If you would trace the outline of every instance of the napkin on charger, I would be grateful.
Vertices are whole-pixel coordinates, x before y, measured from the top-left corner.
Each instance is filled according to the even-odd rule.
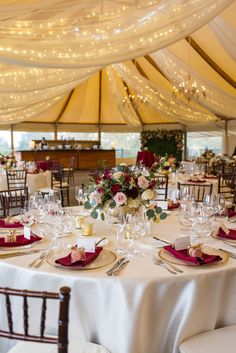
[[[227,235],[224,231],[221,227],[220,227],[218,231],[218,232],[217,236],[220,237],[230,240],[236,240],[236,229],[229,229],[229,233]]]
[[[222,259],[219,255],[210,255],[203,253],[203,254],[202,258],[197,257],[193,257],[188,254],[188,249],[178,250],[174,250],[176,249],[171,246],[173,245],[167,245],[169,246],[164,246],[165,251],[167,251],[173,255],[175,257],[183,261],[189,262],[196,266],[198,266],[211,263],[218,262]]]
[[[13,247],[24,246],[29,245],[42,239],[42,238],[34,234],[33,233],[30,237],[30,239],[25,238],[23,234],[17,236],[15,241],[12,241],[6,242],[4,237],[0,237],[0,250],[2,246],[3,247]]]
[[[73,261],[70,253],[66,256],[62,258],[57,259],[55,262],[58,264],[65,266],[84,266],[90,263],[94,260],[95,260],[102,250],[104,248],[100,247],[97,247],[94,253],[90,252],[85,252],[85,259],[83,260]]]
[[[22,228],[23,226],[19,221],[15,220],[11,221],[13,222],[8,222],[7,219],[3,220],[5,219],[1,219],[0,222],[0,228]]]

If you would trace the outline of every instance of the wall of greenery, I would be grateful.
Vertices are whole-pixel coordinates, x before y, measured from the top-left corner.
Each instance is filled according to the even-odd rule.
[[[183,147],[184,132],[181,130],[147,130],[142,132],[141,133],[141,149],[144,150],[146,149],[155,153],[162,156],[166,154],[176,156],[177,160],[182,161]]]

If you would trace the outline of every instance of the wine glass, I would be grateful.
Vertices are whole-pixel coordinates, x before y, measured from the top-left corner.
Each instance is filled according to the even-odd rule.
[[[35,219],[33,209],[33,205],[31,201],[25,201],[24,207],[20,209],[20,220],[22,224],[24,227],[28,227],[30,228],[33,224]]]
[[[78,202],[79,206],[83,206],[85,197],[84,191],[83,187],[79,186],[76,186],[75,191],[75,197]]]

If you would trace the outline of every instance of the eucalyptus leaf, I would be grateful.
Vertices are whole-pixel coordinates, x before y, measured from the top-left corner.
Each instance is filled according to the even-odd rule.
[[[91,216],[93,219],[97,219],[98,218],[98,214],[95,210],[91,212]]]
[[[163,220],[167,218],[167,213],[164,212],[160,214],[160,219]]]
[[[89,201],[86,201],[84,204],[84,208],[87,209],[91,209],[91,205]]]

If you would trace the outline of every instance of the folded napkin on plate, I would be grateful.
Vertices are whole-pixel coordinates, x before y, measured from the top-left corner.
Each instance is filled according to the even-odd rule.
[[[1,219],[0,222],[0,228],[22,228],[23,226],[19,221],[7,222],[7,220],[5,220]]]
[[[0,239],[0,250],[1,248],[2,247],[13,247],[24,246],[29,245],[42,239],[41,237],[35,235],[31,235],[30,239],[27,239],[23,236],[25,235],[18,235],[16,239],[18,240],[10,242],[5,242],[4,238],[2,236]]]
[[[218,231],[218,232],[217,236],[220,237],[230,240],[236,240],[236,229],[229,229],[229,234],[226,234],[222,228],[220,227]]]
[[[183,261],[190,262],[194,265],[197,266],[204,265],[202,264],[207,264],[211,263],[218,262],[222,259],[221,258],[219,255],[210,255],[203,253],[203,257],[202,258],[189,256],[188,251],[187,249],[181,250],[176,250],[170,245],[166,246],[164,246],[164,249],[169,252],[175,257]]]
[[[170,210],[174,209],[179,208],[180,204],[181,203],[178,202],[174,203],[172,205],[168,205],[168,210]]]
[[[66,256],[62,258],[57,259],[55,262],[61,265],[66,266],[84,266],[90,263],[91,262],[99,255],[103,248],[101,247],[97,247],[95,253],[87,252],[85,252],[85,258],[84,260],[80,260],[73,262],[72,263],[71,253],[70,253]]]
[[[229,218],[234,217],[236,217],[236,211],[228,210],[228,216]]]
[[[206,181],[207,180],[200,179],[192,180],[194,179],[189,179],[188,182],[199,183],[205,183]]]

